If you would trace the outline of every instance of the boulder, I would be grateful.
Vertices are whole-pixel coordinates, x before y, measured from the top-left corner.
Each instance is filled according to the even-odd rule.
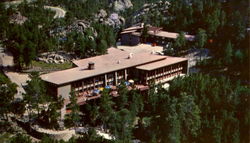
[[[96,17],[99,18],[106,18],[108,15],[106,11],[102,9],[100,10],[99,11],[97,15],[96,13]]]
[[[165,17],[167,17],[166,15],[169,15],[168,9],[170,5],[171,4],[167,1],[159,1],[157,2],[151,3],[147,3],[143,5],[142,9],[141,9],[137,11],[133,14],[133,21],[132,19],[133,23],[131,24],[135,24],[138,23],[142,20],[145,15],[149,18],[147,19],[151,19],[153,17],[150,17],[150,13],[152,13],[157,12],[158,16],[160,14],[165,15]]]
[[[124,10],[129,8],[133,6],[132,2],[129,0],[113,0],[112,5],[114,9],[114,10],[118,12],[119,11],[124,11]]]
[[[66,62],[62,59],[60,60],[59,61],[60,64]]]
[[[23,16],[19,11],[11,15],[9,19],[10,23],[13,23],[21,25],[26,21],[27,21],[28,18],[24,16]]]

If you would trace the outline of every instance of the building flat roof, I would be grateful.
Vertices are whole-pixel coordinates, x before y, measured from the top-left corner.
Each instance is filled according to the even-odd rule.
[[[132,34],[132,35],[140,37],[141,35],[141,33],[139,32],[134,32],[130,34]]]
[[[175,39],[180,35],[177,33],[163,31],[160,31],[156,33],[155,33],[152,31],[148,31],[148,34],[156,36],[168,38]],[[184,35],[187,40],[193,41],[195,37],[196,36],[190,35],[185,35],[187,34]]]
[[[189,59],[177,57],[168,57],[164,60],[163,60],[147,64],[135,67],[137,68],[137,69],[150,71],[153,70],[166,66],[181,62],[186,61]]]
[[[143,29],[143,27],[139,26],[134,26],[127,28],[122,31],[125,31],[138,30]]]
[[[45,81],[58,85],[60,85],[72,82],[83,79],[115,71],[132,67],[138,66],[144,64],[161,60],[165,60],[166,56],[161,56],[148,53],[143,53],[133,54],[132,58],[128,59],[128,57],[130,53],[113,48],[108,49],[108,54],[80,60],[74,61],[73,62],[73,63],[78,66],[74,68],[61,71],[54,72],[42,75],[41,74],[41,78]],[[94,68],[93,70],[89,70],[88,67],[88,63],[91,62],[95,63]]]
[[[137,44],[139,45],[131,46],[121,45],[117,46],[118,49],[126,51],[132,53],[136,53],[134,54],[138,53],[149,52],[147,53],[157,52],[161,52],[163,51],[163,47],[161,46],[153,46],[150,44]]]
[[[119,34],[126,34],[136,32],[138,30],[126,30],[128,31],[124,31]]]
[[[150,31],[159,31],[163,29],[164,28],[160,27],[151,26],[147,29]]]

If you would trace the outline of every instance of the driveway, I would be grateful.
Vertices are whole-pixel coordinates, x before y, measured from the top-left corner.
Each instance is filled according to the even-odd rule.
[[[16,95],[15,94],[15,98],[21,98],[22,100],[22,93],[26,93],[25,92],[22,85],[25,85],[27,80],[29,80],[28,75],[29,74],[25,74],[9,71],[4,68],[6,68],[14,66],[14,62],[13,59],[14,59],[11,53],[9,52],[5,52],[3,48],[0,45],[0,66],[3,67],[4,74],[14,83],[16,83],[18,85],[17,90],[18,91]]]
[[[5,74],[10,80],[18,85],[17,90],[18,91],[16,95],[15,94],[15,98],[20,98],[20,99],[24,98],[22,96],[22,94],[26,92],[25,91],[23,88],[23,85],[26,85],[26,83],[29,79],[30,80],[28,76],[28,74],[24,74],[15,72],[8,72],[6,71],[4,72]]]

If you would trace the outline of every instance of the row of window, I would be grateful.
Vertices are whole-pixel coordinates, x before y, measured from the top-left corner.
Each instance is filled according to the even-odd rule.
[[[180,63],[178,64],[177,64],[170,66],[161,68],[151,71],[148,72],[148,77],[155,76],[155,75],[160,74],[166,72],[170,72],[183,69],[183,67],[184,65]]]
[[[149,82],[153,82],[153,81],[157,83],[160,82],[166,82],[170,79],[169,78],[180,75],[181,74],[183,73],[181,71],[177,71],[175,72],[174,72],[170,74],[165,75],[154,79],[149,80]]]
[[[82,91],[96,88],[100,87],[104,87],[105,85],[105,80],[104,82],[105,77],[106,76],[102,75],[100,76],[99,76],[91,78],[86,79],[72,83],[72,87],[75,91],[82,92]],[[115,73],[108,73],[107,76],[107,85],[114,85],[115,83],[114,81]],[[125,72],[121,70],[122,71],[117,71],[117,77],[118,83],[122,81],[123,79],[124,81],[124,74]]]

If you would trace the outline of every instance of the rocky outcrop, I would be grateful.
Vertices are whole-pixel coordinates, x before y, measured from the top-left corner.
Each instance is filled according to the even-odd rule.
[[[112,13],[108,18],[106,22],[105,20],[105,24],[109,25],[115,28],[119,28],[123,25],[125,24],[125,19],[117,14],[118,13]]]
[[[101,10],[100,9],[96,15],[95,13],[95,21],[99,21],[102,22],[106,20],[104,19],[106,19],[108,15],[106,11],[102,9]]]
[[[125,24],[125,19],[117,13],[111,13],[109,16],[105,10],[101,9],[95,16],[95,21],[97,21],[107,25],[111,26],[116,29],[117,28],[119,29],[121,26]]]
[[[67,33],[73,31],[75,31],[79,32],[84,33],[85,30],[90,27],[90,22],[89,22],[85,20],[77,20],[75,21],[71,24],[66,27],[66,29],[65,29]]]
[[[13,23],[21,25],[25,22],[28,18],[24,16],[22,16],[20,12],[15,12],[17,13],[12,14],[9,19],[10,19],[10,23]]]
[[[133,6],[133,5],[130,0],[110,0],[111,4],[111,5],[114,9],[115,11],[119,12],[120,11],[124,11],[124,10],[129,8]]]
[[[77,33],[82,33],[83,35],[85,34],[87,29],[92,31],[90,32],[93,33],[93,37],[90,37],[90,39],[94,39],[92,38],[97,37],[97,33],[94,29],[94,28],[90,26],[91,23],[85,20],[77,20],[75,21],[71,24],[65,27],[58,27],[50,31],[50,34],[51,36],[56,35],[59,37],[62,37],[59,39],[63,40],[66,39],[66,35],[71,32],[74,31],[79,32]]]
[[[142,8],[136,12],[134,13],[133,18],[134,23],[136,23],[141,22],[143,17],[148,17],[149,21],[151,18],[150,16],[155,16],[156,13],[157,16],[162,15],[166,16],[165,17],[168,15],[169,15],[168,9],[170,5],[171,4],[167,1],[159,1],[155,3],[150,3],[144,4]],[[153,13],[154,15],[152,15]]]
[[[66,62],[68,62],[76,58],[72,55],[74,54],[69,54],[65,52],[61,51],[58,52],[51,52],[43,53],[36,59],[39,61],[41,61],[47,63],[53,63],[60,64]]]

